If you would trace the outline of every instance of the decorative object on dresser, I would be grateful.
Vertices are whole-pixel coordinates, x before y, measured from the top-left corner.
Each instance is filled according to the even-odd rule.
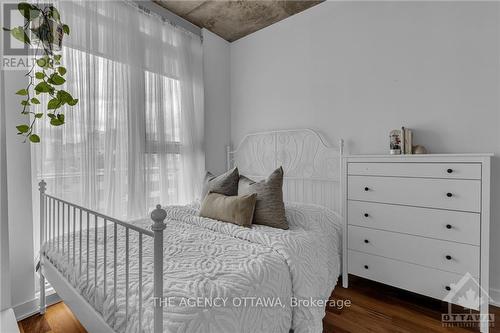
[[[344,158],[344,198],[345,224],[343,262],[343,286],[348,287],[348,274],[352,274],[473,309],[479,309],[482,316],[480,324],[481,332],[488,332],[489,286],[489,236],[490,214],[490,162],[491,154],[431,154],[427,155],[355,155]],[[465,279],[475,280],[479,283],[462,288]],[[470,297],[471,289],[475,297]]]
[[[392,130],[390,133],[390,154],[393,155],[397,155],[401,154],[402,142],[402,134],[401,130]]]
[[[413,154],[413,131],[410,129],[403,126],[401,130],[397,129],[390,131],[390,154],[392,155],[409,154]]]
[[[413,152],[412,148],[413,140],[413,132],[411,129],[404,127],[402,127],[403,141],[402,142],[403,154],[412,154]]]
[[[427,151],[425,147],[421,145],[414,145],[412,148],[412,153],[415,154],[427,154]]]

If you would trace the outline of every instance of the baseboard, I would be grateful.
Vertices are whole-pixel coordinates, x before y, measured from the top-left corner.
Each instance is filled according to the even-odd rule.
[[[14,312],[17,322],[31,316],[39,312],[39,300],[40,299],[36,298],[32,300],[18,305],[14,307]],[[61,301],[61,298],[53,291],[47,293],[46,298],[46,307],[57,303]]]
[[[0,331],[2,332],[15,333],[19,333],[19,331],[16,319],[12,308],[10,308],[2,311],[0,311]]]
[[[490,304],[496,306],[496,307],[500,307],[500,289],[498,289],[490,288],[490,294],[489,292],[490,300]]]

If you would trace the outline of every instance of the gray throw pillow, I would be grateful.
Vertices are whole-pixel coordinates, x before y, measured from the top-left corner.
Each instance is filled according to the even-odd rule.
[[[232,196],[237,195],[238,191],[238,187],[239,175],[238,169],[236,167],[219,176],[215,176],[209,172],[206,174],[203,187],[201,200],[210,192],[212,192],[226,195],[227,196]]]
[[[257,193],[257,198],[253,221],[254,224],[259,224],[287,230],[289,227],[286,220],[282,186],[283,186],[283,169],[280,167],[274,171],[267,179],[259,182],[256,182],[244,176],[240,176],[238,187],[238,195]]]
[[[253,194],[238,196],[226,196],[222,194],[214,193],[208,193],[205,197],[202,203],[199,215],[205,217],[246,227],[250,227],[252,223],[257,194]]]

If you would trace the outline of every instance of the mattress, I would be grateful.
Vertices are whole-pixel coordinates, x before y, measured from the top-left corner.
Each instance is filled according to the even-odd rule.
[[[165,332],[263,332],[267,333],[278,332],[288,333],[291,328],[297,333],[308,332],[322,332],[322,319],[325,313],[324,301],[328,300],[340,273],[341,229],[340,220],[336,214],[320,206],[297,204],[286,204],[286,212],[290,230],[284,230],[258,225],[248,228],[200,217],[197,205],[166,207],[167,215],[164,237],[164,280],[163,319]],[[128,306],[126,306],[126,253],[125,228],[117,226],[116,273],[114,271],[114,225],[107,224],[106,236],[102,225],[94,230],[92,220],[88,231],[76,232],[69,237],[52,239],[42,246],[45,255],[53,264],[97,311],[116,332],[153,332],[153,238],[142,236],[142,304],[141,325],[139,321],[139,244],[137,232],[130,231],[129,254]],[[132,222],[148,229],[152,222],[147,219]],[[106,237],[106,266],[103,250]],[[96,233],[98,251],[94,251]],[[113,290],[116,275],[116,297]],[[97,265],[97,283],[94,279]],[[90,249],[87,254],[87,240]]]

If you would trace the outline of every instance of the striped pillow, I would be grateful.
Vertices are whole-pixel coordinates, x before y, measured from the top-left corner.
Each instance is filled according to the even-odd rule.
[[[237,195],[238,191],[238,187],[239,173],[236,167],[219,176],[215,176],[209,172],[207,172],[205,177],[204,184],[202,192],[202,200],[210,192],[222,194],[228,196],[233,196]]]
[[[254,224],[259,224],[287,230],[289,227],[286,219],[283,198],[283,192],[282,188],[283,184],[283,168],[281,167],[272,172],[268,178],[259,182],[256,182],[244,176],[240,176],[238,184],[238,195],[257,193],[257,198],[253,221]]]

